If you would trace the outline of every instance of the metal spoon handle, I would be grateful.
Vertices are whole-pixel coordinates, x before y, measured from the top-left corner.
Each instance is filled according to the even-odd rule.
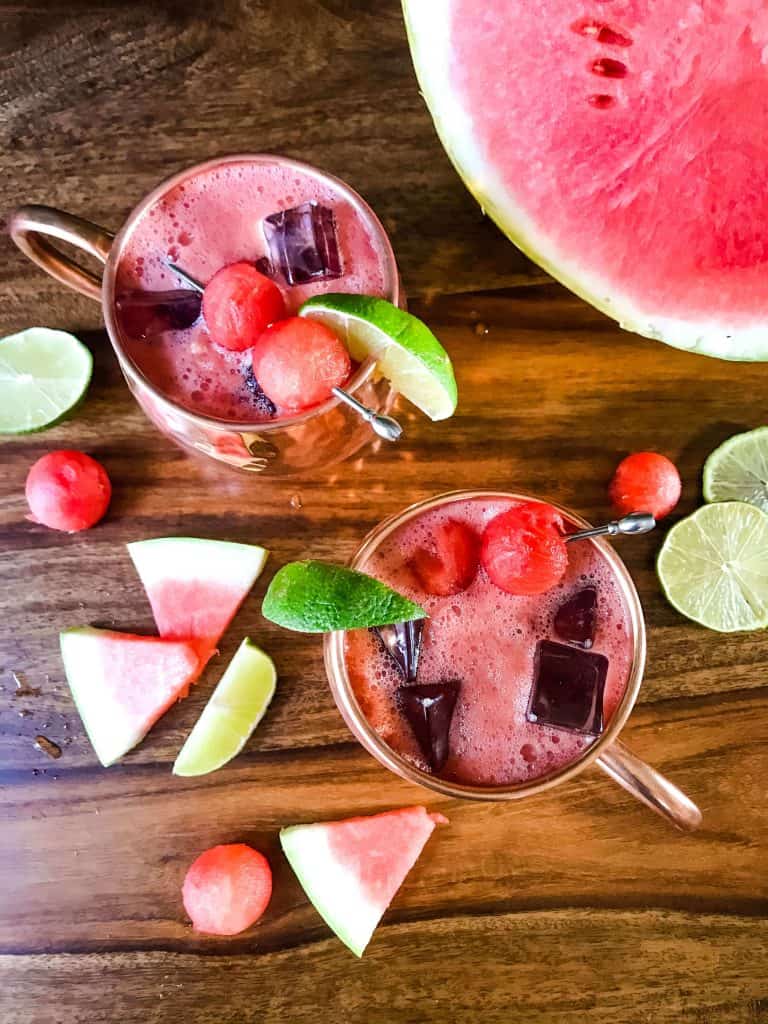
[[[566,543],[579,540],[602,536],[611,536],[641,534],[647,533],[654,529],[656,521],[653,515],[647,512],[634,512],[618,520],[612,521],[604,525],[579,531],[565,537]]]
[[[380,437],[391,442],[397,441],[402,435],[403,429],[399,422],[392,417],[374,412],[373,410],[361,403],[351,395],[339,387],[333,387],[332,393],[360,415],[363,420],[369,423],[374,432]]]
[[[204,285],[196,279],[190,275],[184,270],[173,262],[167,261],[167,265],[172,271],[192,288],[201,293],[204,291]]]

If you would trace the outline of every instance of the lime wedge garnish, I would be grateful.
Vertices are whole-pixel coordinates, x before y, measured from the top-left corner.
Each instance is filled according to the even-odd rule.
[[[750,503],[768,513],[768,427],[763,427],[733,436],[714,451],[705,462],[703,477],[704,497],[707,502],[732,501],[742,501]]]
[[[34,327],[0,340],[0,434],[19,434],[41,430],[58,422],[80,401],[88,387],[92,372],[92,356],[88,349],[74,336],[63,331]]]
[[[173,773],[180,776],[198,776],[217,770],[240,752],[263,716],[274,695],[276,683],[276,672],[272,660],[246,637],[234,656],[179,753],[173,767]]]
[[[661,584],[671,604],[684,615],[708,628],[722,632],[733,632],[763,628],[768,622],[768,516],[752,505],[741,502],[720,502],[701,507],[690,516],[676,524],[668,533],[658,558],[657,569]]]
[[[287,629],[307,633],[317,633],[377,626],[427,617],[424,609],[377,580],[363,573],[330,563],[315,561],[301,561],[287,564],[278,571],[272,580],[263,601],[262,612],[266,618]]]
[[[354,359],[360,362],[371,356],[376,360],[379,372],[405,397],[433,420],[446,419],[454,413],[457,402],[457,387],[450,358],[436,337],[422,321],[383,299],[363,295],[330,293],[316,296],[305,302],[299,310],[300,315],[321,321],[344,341]]]

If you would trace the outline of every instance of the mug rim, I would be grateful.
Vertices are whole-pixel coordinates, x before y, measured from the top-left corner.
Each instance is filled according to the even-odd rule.
[[[388,300],[397,305],[402,301],[398,268],[390,240],[379,218],[363,197],[339,177],[303,161],[270,153],[239,153],[216,157],[184,168],[165,178],[133,207],[113,239],[102,275],[101,296],[102,313],[111,343],[124,373],[151,393],[156,402],[188,418],[200,427],[231,432],[261,434],[302,425],[317,416],[322,415],[341,405],[341,400],[334,396],[300,414],[273,420],[251,422],[223,419],[192,410],[170,398],[156,387],[125,350],[121,342],[116,320],[114,297],[117,272],[123,247],[131,230],[149,207],[175,186],[195,175],[225,164],[236,163],[278,163],[332,184],[371,225],[380,239],[385,256],[389,280]],[[347,384],[344,391],[353,395],[373,376],[376,360],[370,357],[363,362]]]
[[[585,542],[594,544],[606,559],[620,586],[628,607],[632,629],[633,655],[629,676],[621,700],[604,732],[591,743],[577,759],[556,770],[522,783],[483,786],[445,780],[418,768],[387,745],[367,720],[355,696],[348,675],[344,653],[345,631],[334,631],[324,636],[324,661],[330,689],[336,705],[351,732],[369,754],[391,771],[409,781],[446,796],[494,801],[517,799],[543,792],[578,775],[598,759],[602,751],[617,739],[635,705],[643,679],[647,650],[645,619],[638,593],[627,567],[611,545],[601,538],[592,538]],[[483,490],[453,490],[421,500],[387,517],[368,533],[349,562],[350,568],[357,569],[380,543],[405,522],[431,509],[460,500],[484,499],[488,500],[503,499],[545,501],[535,496],[511,491]],[[567,507],[547,501],[555,509],[580,528],[587,529],[593,525]]]

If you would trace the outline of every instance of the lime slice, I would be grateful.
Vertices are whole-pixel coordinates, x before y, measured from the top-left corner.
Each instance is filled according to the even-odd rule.
[[[316,561],[301,561],[287,564],[278,571],[271,581],[262,605],[262,613],[266,618],[287,629],[307,633],[317,633],[377,626],[425,618],[427,613],[419,606],[370,576],[338,565]]]
[[[400,393],[433,420],[441,420],[452,416],[457,404],[457,387],[450,358],[440,342],[423,322],[383,299],[363,295],[330,293],[316,296],[304,302],[298,314],[323,322],[345,342],[353,358],[360,362],[371,356],[376,360],[380,373],[390,381]]]
[[[704,506],[675,525],[668,533],[659,555],[657,569],[661,584],[671,604],[684,615],[708,628],[722,632],[732,632],[758,629],[768,624],[768,516],[752,505],[741,502],[721,502]]]
[[[714,451],[708,458],[704,466],[703,481],[704,497],[707,502],[732,501],[742,501],[750,503],[768,513],[768,427],[762,427],[751,431],[733,436]]]
[[[202,775],[217,770],[237,755],[242,749],[263,716],[275,693],[276,673],[272,660],[246,637],[234,656],[179,753],[173,767],[173,774],[186,777]]]
[[[62,331],[39,327],[33,327],[19,333],[0,339],[0,434],[19,434],[41,430],[53,425],[64,417],[80,400],[86,392],[92,373],[92,356],[88,349],[74,336]]]

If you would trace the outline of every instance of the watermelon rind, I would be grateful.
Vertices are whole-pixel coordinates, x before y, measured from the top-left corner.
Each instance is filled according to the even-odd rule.
[[[251,588],[262,571],[268,557],[268,551],[260,546],[234,542],[184,537],[169,537],[152,539],[129,543],[128,550],[145,588],[149,590],[153,584],[167,580],[184,581],[207,579],[225,582],[246,592]]]
[[[280,840],[283,851],[309,899],[325,922],[345,945],[357,956],[361,957],[373,934],[385,908],[371,903],[366,897],[361,887],[338,864],[330,852],[326,828],[323,824],[291,826],[280,831]]]
[[[83,626],[65,630],[60,635],[60,647],[67,680],[77,709],[89,739],[102,765],[107,767],[113,764],[142,740],[153,722],[139,729],[130,716],[123,714],[115,701],[113,691],[105,684],[105,666],[102,650],[105,641],[124,641],[139,650],[143,647],[143,641],[159,654],[164,651],[178,660],[176,678],[163,677],[158,680],[157,692],[152,695],[155,704],[162,708],[156,717],[172,702],[182,696],[199,669],[198,658],[192,646],[180,641],[163,641],[156,638],[146,638]]]
[[[535,223],[516,202],[476,143],[471,116],[459,101],[451,82],[452,57],[450,36],[452,0],[402,0],[407,33],[419,85],[431,113],[439,137],[451,161],[467,187],[482,207],[512,242],[553,277],[620,324],[625,329],[683,350],[734,361],[768,361],[768,328],[759,323],[751,327],[731,326],[715,321],[698,321],[660,316],[638,309],[634,302],[578,262],[575,253],[567,254],[539,231]]]

